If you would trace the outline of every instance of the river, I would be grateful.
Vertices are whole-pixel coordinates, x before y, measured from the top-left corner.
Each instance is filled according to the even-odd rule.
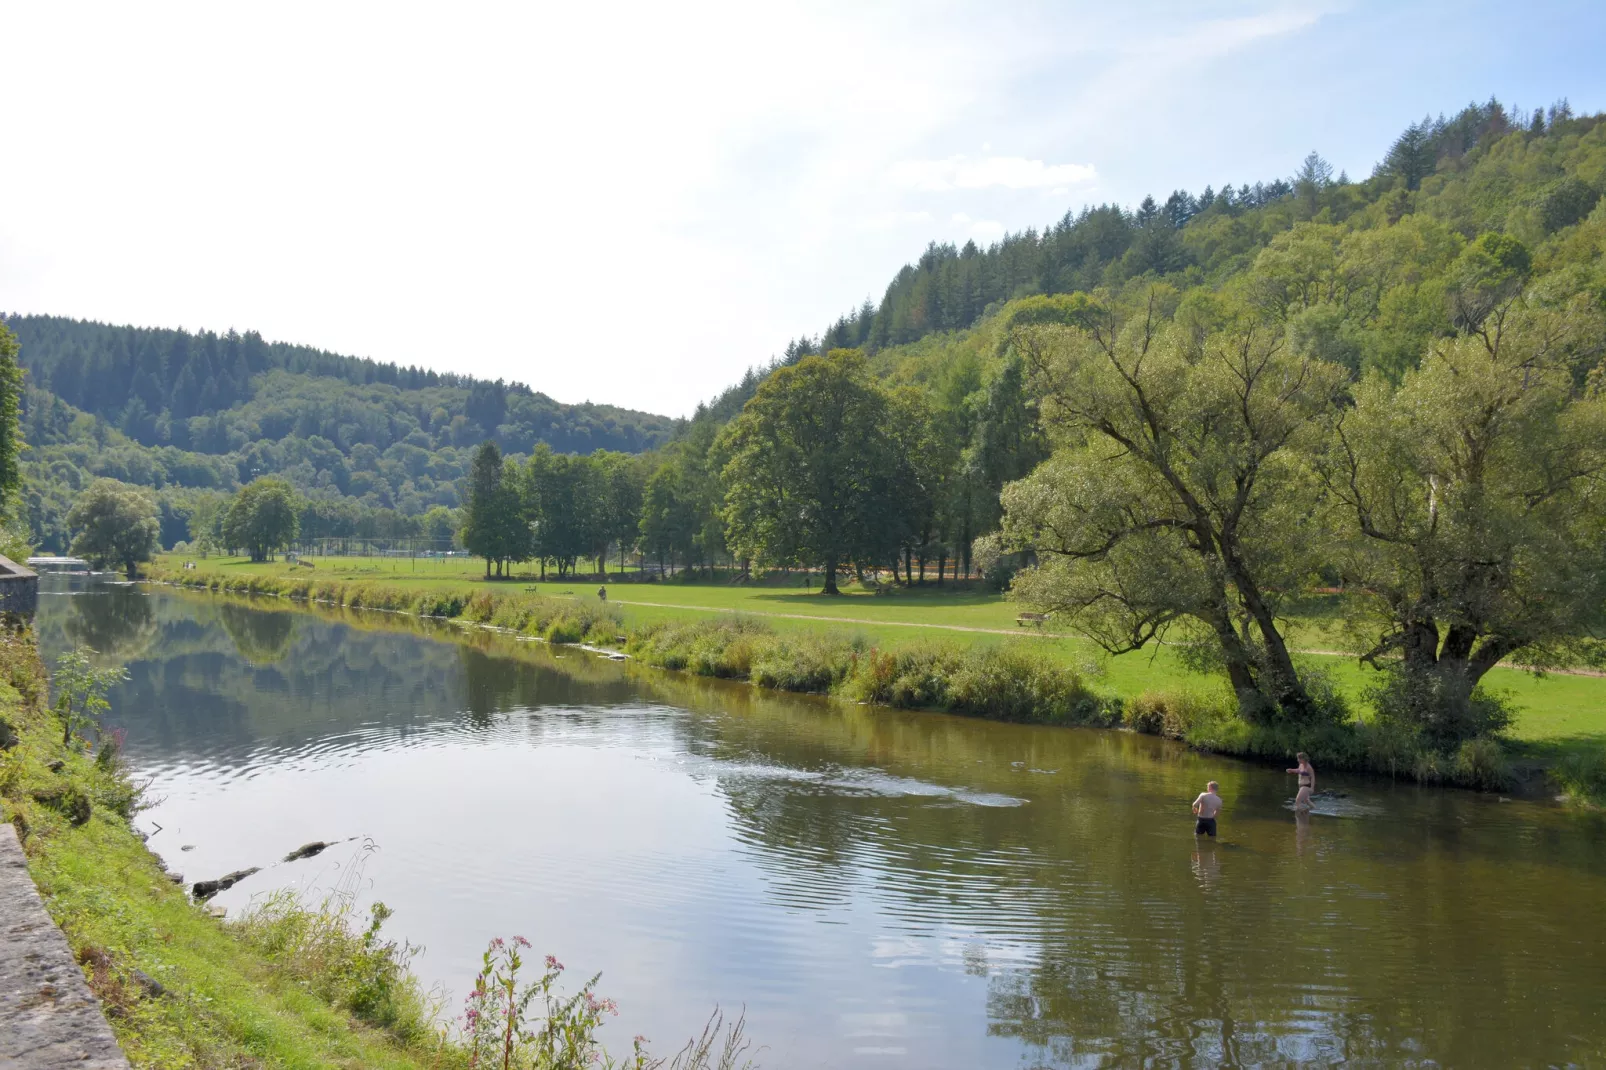
[[[329,889],[360,865],[363,892],[396,910],[386,932],[423,946],[415,971],[461,1000],[489,937],[522,934],[621,1005],[601,1036],[621,1053],[638,1032],[671,1051],[717,1006],[744,1013],[764,1067],[1048,1067],[1318,1063],[1467,1066],[1599,1065],[1606,1060],[1606,822],[1535,802],[1324,775],[1320,786],[1343,793],[1305,822],[1289,810],[1293,777],[1126,733],[1007,725],[774,694],[629,666],[478,630],[49,577],[40,600],[39,629],[46,655],[82,643],[127,666],[107,722],[127,731],[125,755],[158,803],[138,817],[153,849],[191,881],[254,865],[268,867],[217,898],[235,914],[272,888]],[[1226,798],[1219,843],[1196,844],[1187,805],[1210,778]],[[268,865],[311,840],[343,841],[314,859]]]

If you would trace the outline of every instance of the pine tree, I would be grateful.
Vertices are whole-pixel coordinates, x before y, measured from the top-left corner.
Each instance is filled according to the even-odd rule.
[[[490,579],[493,560],[500,559],[499,512],[505,505],[505,497],[502,492],[503,468],[501,453],[495,442],[487,440],[476,449],[471,468],[461,541],[470,552],[486,559],[486,577]]]

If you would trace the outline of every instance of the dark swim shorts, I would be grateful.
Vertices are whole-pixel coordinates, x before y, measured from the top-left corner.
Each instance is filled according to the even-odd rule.
[[[1197,819],[1195,833],[1197,835],[1203,834],[1212,837],[1216,837],[1217,833],[1217,818],[1204,818],[1202,817]]]

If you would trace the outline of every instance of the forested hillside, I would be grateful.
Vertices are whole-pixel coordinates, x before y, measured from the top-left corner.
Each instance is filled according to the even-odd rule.
[[[1473,321],[1467,279],[1504,272],[1504,298],[1536,283],[1606,308],[1601,249],[1606,245],[1606,129],[1601,116],[1574,116],[1565,103],[1519,116],[1492,99],[1447,118],[1416,122],[1386,147],[1372,176],[1351,182],[1313,152],[1291,179],[1145,201],[1134,211],[1107,205],[1068,215],[1050,231],[1009,236],[986,250],[934,245],[895,276],[879,306],[865,305],[815,336],[791,342],[782,358],[751,373],[704,408],[668,448],[648,490],[643,534],[651,551],[694,561],[730,553],[725,452],[716,447],[718,435],[777,371],[818,353],[854,348],[881,389],[908,391],[927,422],[916,438],[922,471],[902,476],[921,485],[902,520],[884,501],[871,512],[887,521],[874,543],[881,558],[908,550],[917,562],[960,559],[968,569],[973,540],[1000,521],[1000,491],[1048,456],[1039,418],[1040,390],[1031,386],[1019,328],[1038,317],[1051,322],[1066,315],[1048,296],[1098,292],[1117,302],[1158,283],[1178,295],[1165,301],[1165,313],[1193,315],[1216,299],[1251,309],[1294,350],[1338,364],[1356,381],[1374,372],[1393,382],[1417,365],[1435,341],[1451,338]]]
[[[13,315],[4,320],[17,337],[28,384],[24,400],[24,438],[30,444],[28,502],[34,541],[51,549],[63,550],[69,536],[63,521],[72,495],[92,477],[108,477],[156,489],[163,500],[165,542],[187,537],[183,518],[201,500],[263,475],[282,475],[310,502],[322,501],[328,523],[307,525],[321,534],[421,534],[413,519],[434,508],[456,509],[470,448],[491,437],[511,453],[528,454],[540,443],[565,453],[648,451],[669,439],[673,420],[605,405],[563,405],[527,387],[388,364],[265,340],[258,335],[123,327],[54,317]]]
[[[640,528],[647,551],[667,559],[818,568],[828,594],[844,572],[913,584],[981,569],[1029,606],[1118,655],[1173,635],[1236,695],[1235,748],[1280,755],[1353,725],[1350,708],[1320,671],[1300,664],[1285,635],[1287,614],[1316,587],[1342,587],[1351,640],[1377,670],[1373,765],[1487,767],[1510,706],[1479,685],[1490,668],[1513,656],[1533,665],[1605,664],[1606,564],[1606,115],[1574,116],[1566,106],[1515,116],[1494,101],[1407,128],[1368,179],[1350,182],[1313,152],[1289,182],[1086,211],[1045,235],[1014,236],[988,250],[936,248],[897,276],[879,307],[861,309],[708,405],[669,448],[644,489]],[[885,695],[922,693],[933,672],[918,659],[885,665]]]
[[[990,247],[933,245],[892,279],[879,305],[867,303],[753,371],[683,423],[599,406],[563,406],[529,389],[360,360],[244,336],[123,328],[36,316],[10,316],[29,378],[24,400],[28,520],[36,544],[59,550],[71,539],[64,517],[74,494],[96,475],[157,488],[164,544],[199,536],[193,517],[216,518],[222,496],[257,476],[282,475],[301,498],[301,535],[426,535],[443,541],[462,528],[473,446],[493,439],[514,470],[542,443],[556,453],[647,452],[637,464],[603,463],[596,471],[641,484],[621,495],[642,504],[631,522],[598,505],[588,510],[614,542],[682,565],[751,555],[758,564],[811,560],[809,547],[760,546],[732,486],[735,438],[721,434],[777,371],[815,354],[847,349],[861,354],[855,372],[886,396],[869,407],[895,423],[899,436],[863,442],[895,453],[850,476],[885,496],[860,517],[852,562],[969,563],[973,542],[1000,524],[1002,489],[1031,472],[1051,452],[1020,329],[1034,317],[1065,318],[1053,295],[1088,294],[1108,306],[1158,283],[1180,296],[1165,302],[1165,316],[1197,316],[1212,300],[1255,310],[1293,350],[1340,366],[1355,382],[1375,373],[1396,384],[1440,340],[1452,338],[1477,319],[1467,278],[1505,271],[1505,297],[1537,284],[1600,300],[1601,192],[1606,183],[1601,117],[1573,115],[1565,104],[1517,116],[1492,99],[1449,118],[1424,119],[1381,148],[1374,174],[1352,182],[1313,152],[1289,178],[1071,211],[1052,227],[1008,236]],[[596,551],[598,533],[576,531],[570,543]],[[539,553],[541,540],[524,539],[517,553]]]

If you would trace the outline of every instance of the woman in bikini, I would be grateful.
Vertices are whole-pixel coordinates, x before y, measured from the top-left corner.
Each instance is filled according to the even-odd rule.
[[[1295,810],[1308,810],[1312,808],[1312,798],[1315,782],[1315,772],[1305,752],[1300,752],[1296,754],[1297,768],[1288,769],[1287,773],[1298,775],[1298,791],[1295,802]]]

